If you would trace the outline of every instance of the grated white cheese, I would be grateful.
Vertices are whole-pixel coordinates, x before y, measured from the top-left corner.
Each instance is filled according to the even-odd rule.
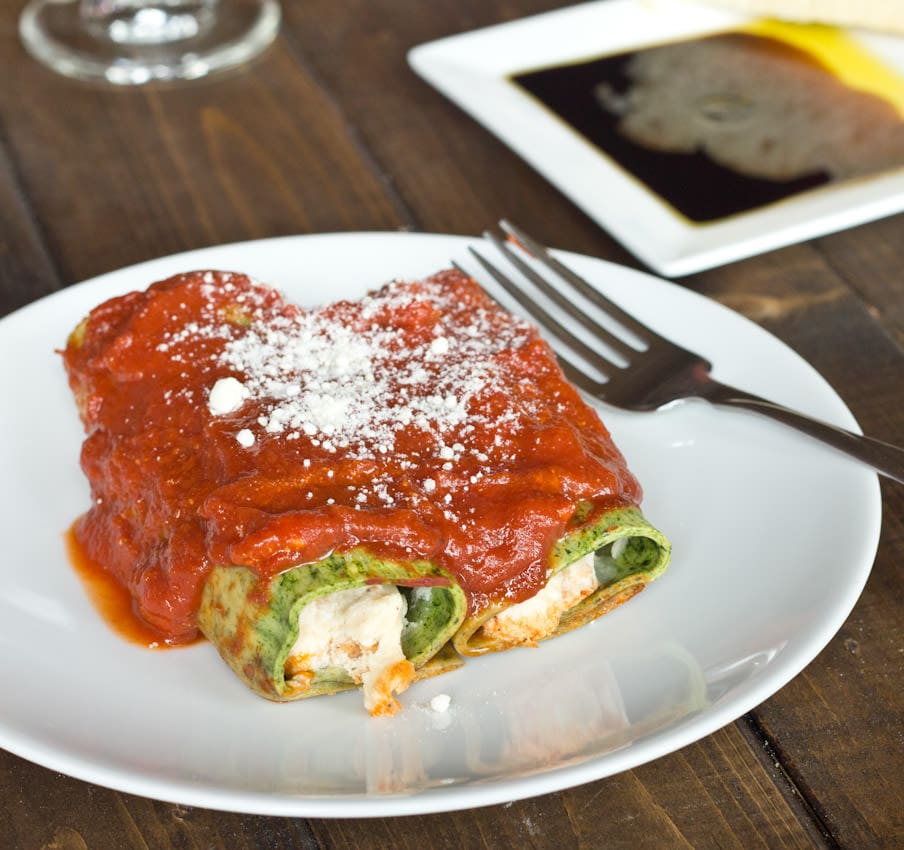
[[[431,344],[429,350],[432,355],[439,356],[447,354],[450,346],[448,338],[444,336],[441,336],[434,339]]]
[[[354,459],[373,458],[393,453],[400,433],[412,427],[435,435],[441,458],[450,461],[465,449],[461,443],[447,448],[444,437],[467,423],[472,400],[482,393],[504,386],[505,376],[496,360],[497,353],[521,345],[533,335],[527,324],[513,319],[500,328],[492,314],[478,309],[472,323],[464,326],[451,315],[451,305],[443,305],[443,289],[412,294],[409,284],[396,282],[358,302],[342,302],[343,309],[327,308],[266,317],[265,321],[254,321],[239,334],[230,334],[218,359],[219,365],[241,374],[242,380],[222,377],[211,390],[209,406],[214,416],[236,411],[247,398],[256,403],[256,426],[268,435],[305,435],[315,445]],[[432,336],[424,339],[404,324],[406,307],[415,310],[428,301],[439,303]],[[386,312],[393,317],[402,316],[402,325],[369,321]],[[482,424],[493,425],[493,417],[485,414]]]
[[[248,396],[248,392],[246,388],[240,381],[233,377],[226,377],[218,380],[211,389],[208,400],[208,408],[213,415],[217,416],[234,412],[240,408]]]
[[[209,435],[237,441],[244,448],[259,447],[264,466],[289,453],[315,481],[333,468],[343,477],[365,470],[348,496],[327,502],[363,510],[409,507],[419,511],[432,502],[445,513],[463,518],[474,509],[458,510],[456,504],[472,485],[492,486],[492,478],[518,459],[512,448],[519,432],[542,420],[548,403],[513,374],[513,363],[523,367],[520,351],[537,339],[533,327],[462,291],[460,277],[445,272],[423,281],[394,281],[360,300],[335,302],[309,311],[286,303],[277,294],[246,279],[222,273],[204,273],[201,310],[182,316],[164,333],[158,351],[206,378],[206,415],[231,418],[224,428],[214,427]],[[166,407],[192,403],[189,378],[184,388],[168,391]],[[301,499],[316,501],[317,489],[302,483]]]
[[[447,694],[443,693],[435,696],[430,700],[430,709],[436,712],[441,713],[448,711],[451,703],[451,697]]]

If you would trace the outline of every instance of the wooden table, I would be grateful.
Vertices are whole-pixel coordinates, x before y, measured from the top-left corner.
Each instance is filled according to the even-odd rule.
[[[551,0],[286,0],[284,26],[276,45],[254,65],[221,79],[166,90],[118,91],[77,84],[50,74],[23,53],[15,31],[20,4],[4,0],[0,49],[6,71],[0,91],[0,315],[91,275],[185,249],[268,236],[328,231],[401,230],[470,234],[508,214],[551,244],[638,266],[630,255],[506,148],[417,78],[406,65],[405,52],[416,43],[553,8]],[[0,751],[0,847],[37,849],[238,848],[720,847],[896,848],[904,846],[904,587],[904,488],[883,480],[884,518],[880,550],[867,589],[838,635],[802,674],[747,716],[681,751],[623,774],[564,792],[490,808],[420,817],[343,821],[270,818],[184,808],[91,786]],[[833,384],[869,434],[904,443],[904,217],[897,216],[683,279],[681,284],[738,310],[790,344]]]

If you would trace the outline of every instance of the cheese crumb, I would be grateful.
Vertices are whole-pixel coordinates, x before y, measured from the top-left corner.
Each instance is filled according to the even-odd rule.
[[[430,353],[438,356],[442,356],[448,353],[450,347],[448,338],[444,336],[439,336],[433,340],[430,346]]]
[[[211,389],[208,400],[208,410],[215,416],[222,415],[234,412],[241,407],[248,395],[247,390],[242,382],[233,377],[220,378]]]
[[[451,702],[451,697],[447,694],[443,693],[435,696],[430,700],[430,709],[438,713],[444,713],[449,709]]]
[[[247,448],[251,447],[255,442],[254,434],[248,428],[240,430],[236,435],[236,439],[242,447]]]

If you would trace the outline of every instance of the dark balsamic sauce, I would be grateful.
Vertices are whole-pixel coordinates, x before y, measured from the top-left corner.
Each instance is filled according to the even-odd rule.
[[[621,115],[602,107],[598,94],[602,85],[616,96],[628,94],[633,84],[629,68],[632,60],[645,51],[637,51],[518,74],[510,79],[531,94],[669,205],[693,222],[706,223],[757,209],[825,184],[834,179],[826,170],[818,169],[786,179],[771,179],[747,175],[717,162],[703,150],[688,152],[666,151],[639,144],[620,131]],[[770,48],[787,52],[788,46],[776,41]],[[801,61],[813,65],[802,51],[795,51],[802,54]],[[775,40],[743,35],[747,39]],[[712,69],[714,76],[718,78],[718,69]]]

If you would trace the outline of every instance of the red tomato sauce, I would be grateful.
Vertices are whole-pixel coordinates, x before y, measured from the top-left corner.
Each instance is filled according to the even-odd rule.
[[[160,632],[147,624],[136,612],[134,599],[123,584],[101,564],[90,559],[78,539],[76,521],[65,534],[65,542],[69,559],[87,591],[89,598],[97,611],[113,630],[127,641],[151,649],[170,649],[185,642],[177,644],[163,637]]]
[[[578,503],[590,500],[598,508],[638,503],[642,492],[599,418],[564,378],[551,351],[532,327],[502,310],[468,277],[451,270],[415,283],[394,282],[363,298],[308,311],[286,302],[277,292],[235,273],[201,272],[180,275],[98,306],[71,336],[63,357],[86,432],[80,461],[92,487],[92,505],[75,529],[82,552],[126,590],[141,620],[166,642],[179,644],[196,638],[196,613],[206,575],[215,564],[243,564],[264,577],[359,546],[391,559],[433,559],[464,587],[472,612],[501,597],[517,601],[533,594],[545,582],[550,548],[564,533]]]

